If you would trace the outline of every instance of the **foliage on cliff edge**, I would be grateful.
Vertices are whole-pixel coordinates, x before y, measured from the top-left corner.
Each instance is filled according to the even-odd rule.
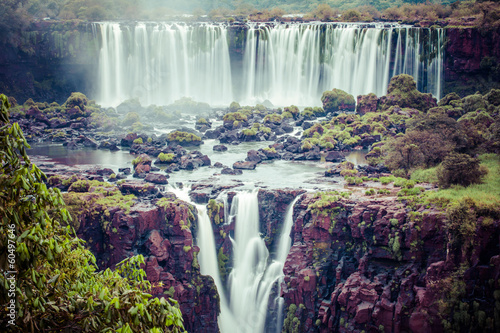
[[[0,160],[1,164],[0,181],[0,289],[0,317],[2,328],[13,332],[58,331],[67,330],[73,332],[91,331],[96,332],[147,332],[184,331],[181,314],[174,300],[152,298],[148,292],[152,287],[145,278],[145,272],[138,267],[145,262],[142,256],[134,257],[117,264],[116,269],[97,272],[94,255],[83,246],[83,241],[75,237],[71,227],[62,227],[70,218],[58,189],[47,189],[42,180],[46,177],[39,168],[31,163],[26,151],[28,145],[18,124],[10,124],[8,110],[10,106],[5,95],[0,95],[1,103],[0,126]],[[8,323],[10,311],[7,306],[15,299],[15,326]],[[15,286],[6,279],[14,276]],[[16,271],[9,275],[6,271]]]

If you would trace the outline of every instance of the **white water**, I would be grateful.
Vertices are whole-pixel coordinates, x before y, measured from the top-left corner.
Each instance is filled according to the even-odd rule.
[[[192,26],[178,23],[138,23],[132,26],[106,22],[98,23],[102,42],[99,60],[98,102],[106,106],[115,106],[128,99],[138,98],[143,105],[167,105],[183,97],[188,97],[215,105],[227,105],[233,101],[232,84],[227,38],[227,30],[226,26],[208,24]]]
[[[248,25],[242,60],[235,53],[231,60],[228,41],[233,38],[232,28],[222,24],[140,23],[133,25],[106,22],[97,23],[101,48],[99,60],[98,101],[104,105],[116,105],[127,99],[138,98],[143,105],[155,104],[166,105],[182,97],[190,97],[197,101],[226,106],[234,100],[247,104],[256,104],[268,100],[278,106],[298,105],[303,106],[321,105],[320,97],[324,91],[338,88],[355,95],[374,93],[378,96],[385,95],[390,77],[402,73],[410,74],[416,79],[419,91],[431,92],[438,99],[442,95],[444,29],[415,28],[393,24],[333,24],[309,23],[301,24],[277,24],[264,23]]]
[[[283,279],[283,267],[291,245],[290,233],[293,225],[293,207],[298,197],[288,207],[281,232],[278,241],[275,256],[270,261],[269,254],[259,230],[258,189],[251,192],[238,192],[233,199],[231,210],[226,216],[227,220],[235,217],[235,237],[232,241],[233,247],[233,268],[228,278],[227,286],[223,285],[220,276],[213,229],[204,205],[195,205],[198,211],[198,232],[196,240],[200,250],[198,257],[201,274],[212,276],[219,292],[221,311],[218,320],[219,327],[222,333],[257,333],[270,331],[265,327],[271,291],[274,286],[278,286],[277,295],[272,306],[277,309],[276,325],[279,330],[283,321],[283,301],[280,297],[280,286]],[[176,194],[179,199],[190,202],[189,193],[189,188],[179,189],[167,185],[168,190]],[[228,290],[230,295],[225,295]]]
[[[419,91],[430,92],[438,98],[441,96],[443,52],[443,29],[432,30],[398,26],[387,27],[380,24],[367,28],[357,24],[299,24],[283,25],[253,24],[247,32],[247,44],[244,59],[244,94],[242,98],[244,104],[254,104],[267,99],[277,105],[321,105],[320,99],[323,92],[335,88],[341,89],[355,96],[371,93],[381,96],[386,94],[390,77],[403,73],[412,75],[417,82]],[[432,34],[426,49],[421,41],[423,34]],[[397,43],[393,46],[393,35],[397,35]],[[430,54],[435,55],[428,60]]]
[[[227,314],[221,313],[219,320],[219,327],[223,333],[232,332],[240,333],[253,332],[266,332],[265,324],[268,311],[268,304],[272,288],[276,283],[280,283],[283,276],[283,266],[291,244],[290,233],[293,223],[293,205],[295,201],[289,206],[279,240],[276,257],[270,260],[268,251],[260,233],[259,226],[258,190],[251,192],[240,192],[233,198],[232,213],[236,218],[235,231],[235,237],[233,241],[233,268],[228,278],[229,306]]]

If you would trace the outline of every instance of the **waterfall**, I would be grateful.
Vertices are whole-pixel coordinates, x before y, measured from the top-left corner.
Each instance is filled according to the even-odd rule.
[[[332,24],[310,23],[308,24],[279,24],[272,26],[265,24],[251,25],[248,30],[244,60],[243,103],[253,104],[267,100],[277,105],[320,105],[320,99],[323,92],[335,88],[342,89],[355,97],[363,94],[374,93],[378,96],[386,95],[389,77],[403,73],[411,75],[415,78],[419,91],[430,92],[436,97],[440,99],[443,65],[443,29],[425,29],[393,25],[373,24],[369,26],[358,24]],[[397,35],[396,45],[392,45],[393,33]],[[427,48],[422,40],[425,35]]]
[[[167,105],[184,96],[216,106],[226,106],[234,100],[253,105],[268,100],[276,106],[287,106],[293,104],[301,106],[321,105],[321,96],[324,91],[336,88],[346,91],[354,96],[371,93],[381,96],[385,94],[390,77],[402,73],[411,75],[415,78],[419,91],[431,93],[439,99],[442,93],[444,50],[444,29],[418,28],[391,23],[248,23],[244,27],[218,24],[148,23],[122,24],[114,22],[94,23],[101,46],[100,50],[97,88],[98,94],[97,101],[104,105],[116,105],[129,98],[138,98],[143,105]],[[236,39],[239,44],[244,37],[242,50],[230,47]]]
[[[119,23],[106,22],[98,23],[102,42],[99,59],[98,101],[102,104],[115,106],[127,99],[138,98],[143,105],[157,104],[162,106],[184,97],[188,97],[215,105],[227,105],[233,101],[232,84],[227,37],[227,27],[223,25],[204,24],[200,25],[189,25],[177,23],[138,23],[134,25],[124,25]]]
[[[227,215],[236,219],[234,239],[232,239],[233,249],[233,268],[228,277],[227,286],[223,285],[220,275],[216,247],[212,225],[207,213],[207,206],[194,204],[198,212],[198,230],[196,241],[200,250],[198,257],[201,274],[212,276],[219,293],[221,312],[218,319],[219,327],[222,333],[257,333],[270,331],[266,326],[269,301],[273,287],[277,286],[277,294],[273,304],[276,309],[276,326],[279,330],[283,321],[283,301],[280,295],[280,287],[283,280],[283,267],[291,245],[290,233],[293,226],[293,207],[299,196],[287,208],[281,232],[279,236],[275,255],[271,258],[260,232],[258,196],[258,189],[251,192],[238,192],[232,200],[231,212]],[[176,194],[179,199],[190,202],[189,193],[189,188],[179,189],[168,185],[168,190]]]
[[[240,192],[234,197],[232,209],[236,219],[235,230],[235,237],[233,243],[233,268],[228,278],[229,304],[230,315],[224,316],[232,321],[218,320],[222,332],[266,332],[268,328],[265,327],[268,310],[268,304],[273,286],[279,286],[283,277],[283,267],[291,245],[290,232],[293,225],[293,206],[296,200],[289,205],[279,240],[275,257],[271,258],[268,250],[260,233],[259,225],[258,190],[251,192]],[[281,320],[278,315],[277,320]]]

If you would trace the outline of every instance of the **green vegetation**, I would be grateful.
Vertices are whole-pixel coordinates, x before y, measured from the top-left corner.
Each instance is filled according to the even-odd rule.
[[[1,157],[2,166],[0,180],[0,220],[2,232],[0,236],[2,269],[7,271],[7,254],[15,254],[16,287],[13,291],[17,300],[16,309],[18,318],[22,318],[11,331],[33,331],[33,327],[50,331],[61,331],[69,328],[73,331],[161,332],[167,330],[177,332],[184,331],[180,310],[164,299],[151,298],[149,292],[151,285],[145,278],[145,272],[138,267],[145,262],[142,256],[130,258],[116,265],[116,269],[97,272],[96,259],[83,245],[83,241],[77,238],[70,226],[65,227],[71,218],[57,189],[48,189],[42,180],[45,176],[38,167],[32,164],[26,152],[29,147],[18,124],[9,124],[9,104],[5,95],[0,95],[1,105],[0,123]],[[3,327],[9,329],[7,304],[12,297],[8,295],[10,287],[5,275],[0,274],[0,314]]]
[[[201,138],[198,136],[194,134],[186,132],[180,131],[176,131],[169,133],[167,137],[167,141],[172,142],[177,142],[182,145],[185,144],[197,144],[195,145],[201,144]]]
[[[165,163],[169,163],[173,161],[175,157],[175,154],[171,153],[160,153],[157,158],[158,158],[158,160]]]
[[[450,187],[452,185],[458,185],[467,186],[471,184],[480,183],[483,176],[489,171],[484,167],[481,168],[479,159],[470,156],[466,154],[453,153],[446,156],[438,168],[437,173],[439,185],[444,188]]]
[[[466,187],[458,185],[459,186],[453,186],[447,189],[442,189],[436,192],[426,192],[426,200],[438,203],[445,206],[453,202],[457,202],[466,198],[471,198],[477,207],[487,210],[494,209],[496,207],[500,207],[500,157],[495,154],[486,154],[480,156],[481,166],[488,170],[487,174],[484,176],[483,183],[479,184],[473,184]]]
[[[224,204],[213,199],[210,199],[207,206],[207,212],[209,217],[211,221],[217,225],[218,225],[224,222],[223,220],[224,216],[223,214],[224,208]],[[222,215],[221,217],[221,213],[222,211]]]
[[[323,109],[327,112],[336,112],[344,110],[355,110],[355,100],[353,96],[339,89],[334,89],[331,91],[325,91],[320,99],[323,103]]]

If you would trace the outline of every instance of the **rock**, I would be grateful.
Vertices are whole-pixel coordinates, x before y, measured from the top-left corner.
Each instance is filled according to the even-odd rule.
[[[162,174],[154,173],[148,173],[145,178],[145,181],[157,184],[168,184],[168,180],[167,179],[168,177]]]
[[[349,111],[354,111],[356,106],[356,102],[353,96],[339,89],[334,88],[332,91],[325,91],[322,96],[321,99],[323,103],[323,108],[325,112],[330,113],[328,112]]]
[[[124,195],[129,194],[133,194],[137,196],[145,196],[153,194],[156,194],[157,190],[155,186],[155,185],[147,183],[143,181],[137,181],[127,180],[118,186],[120,190]]]
[[[426,113],[429,109],[437,106],[436,99],[429,93],[422,93],[417,90],[416,83],[412,76],[405,74],[400,74],[391,78],[386,96],[382,96],[379,100],[379,106],[381,110],[387,110],[392,106],[398,106],[402,108],[413,108]]]
[[[326,162],[331,162],[338,163],[342,162],[345,160],[345,156],[340,152],[336,151],[330,151],[326,154],[325,159]]]
[[[119,168],[118,171],[124,173],[125,175],[129,175],[131,172],[130,168]]]
[[[372,93],[371,93],[367,95],[360,95],[357,97],[357,101],[356,112],[359,114],[363,115],[369,112],[376,112],[377,110],[378,99],[376,95]]]
[[[306,130],[312,127],[313,125],[313,123],[308,121],[304,121],[302,124],[302,126],[301,126],[303,130]]]
[[[121,139],[121,143],[120,143],[122,147],[131,147],[133,143],[133,141],[137,139],[138,137],[136,133],[130,133],[125,136],[125,137]]]
[[[213,147],[213,151],[224,152],[222,151],[226,151],[229,149],[226,146],[222,145],[216,145],[214,146]]]
[[[104,169],[97,169],[96,172],[98,175],[104,176],[108,176],[115,173],[114,172],[112,169],[106,168],[102,168]]]
[[[117,143],[113,142],[105,141],[101,141],[98,147],[100,149],[108,149],[111,151],[116,151],[120,150],[117,145]]]
[[[223,170],[222,168],[221,174],[232,175],[241,175],[243,173],[242,171],[238,169],[224,168]]]
[[[254,170],[257,164],[256,162],[246,161],[238,161],[233,164],[233,168],[235,169]]]
[[[247,155],[246,160],[250,162],[254,162],[257,164],[262,162],[262,160],[266,160],[267,159],[266,155],[261,152],[255,150],[251,150],[247,152]]]
[[[284,131],[282,132],[289,133],[293,132],[294,127],[289,124],[285,123],[281,125],[281,129]]]

